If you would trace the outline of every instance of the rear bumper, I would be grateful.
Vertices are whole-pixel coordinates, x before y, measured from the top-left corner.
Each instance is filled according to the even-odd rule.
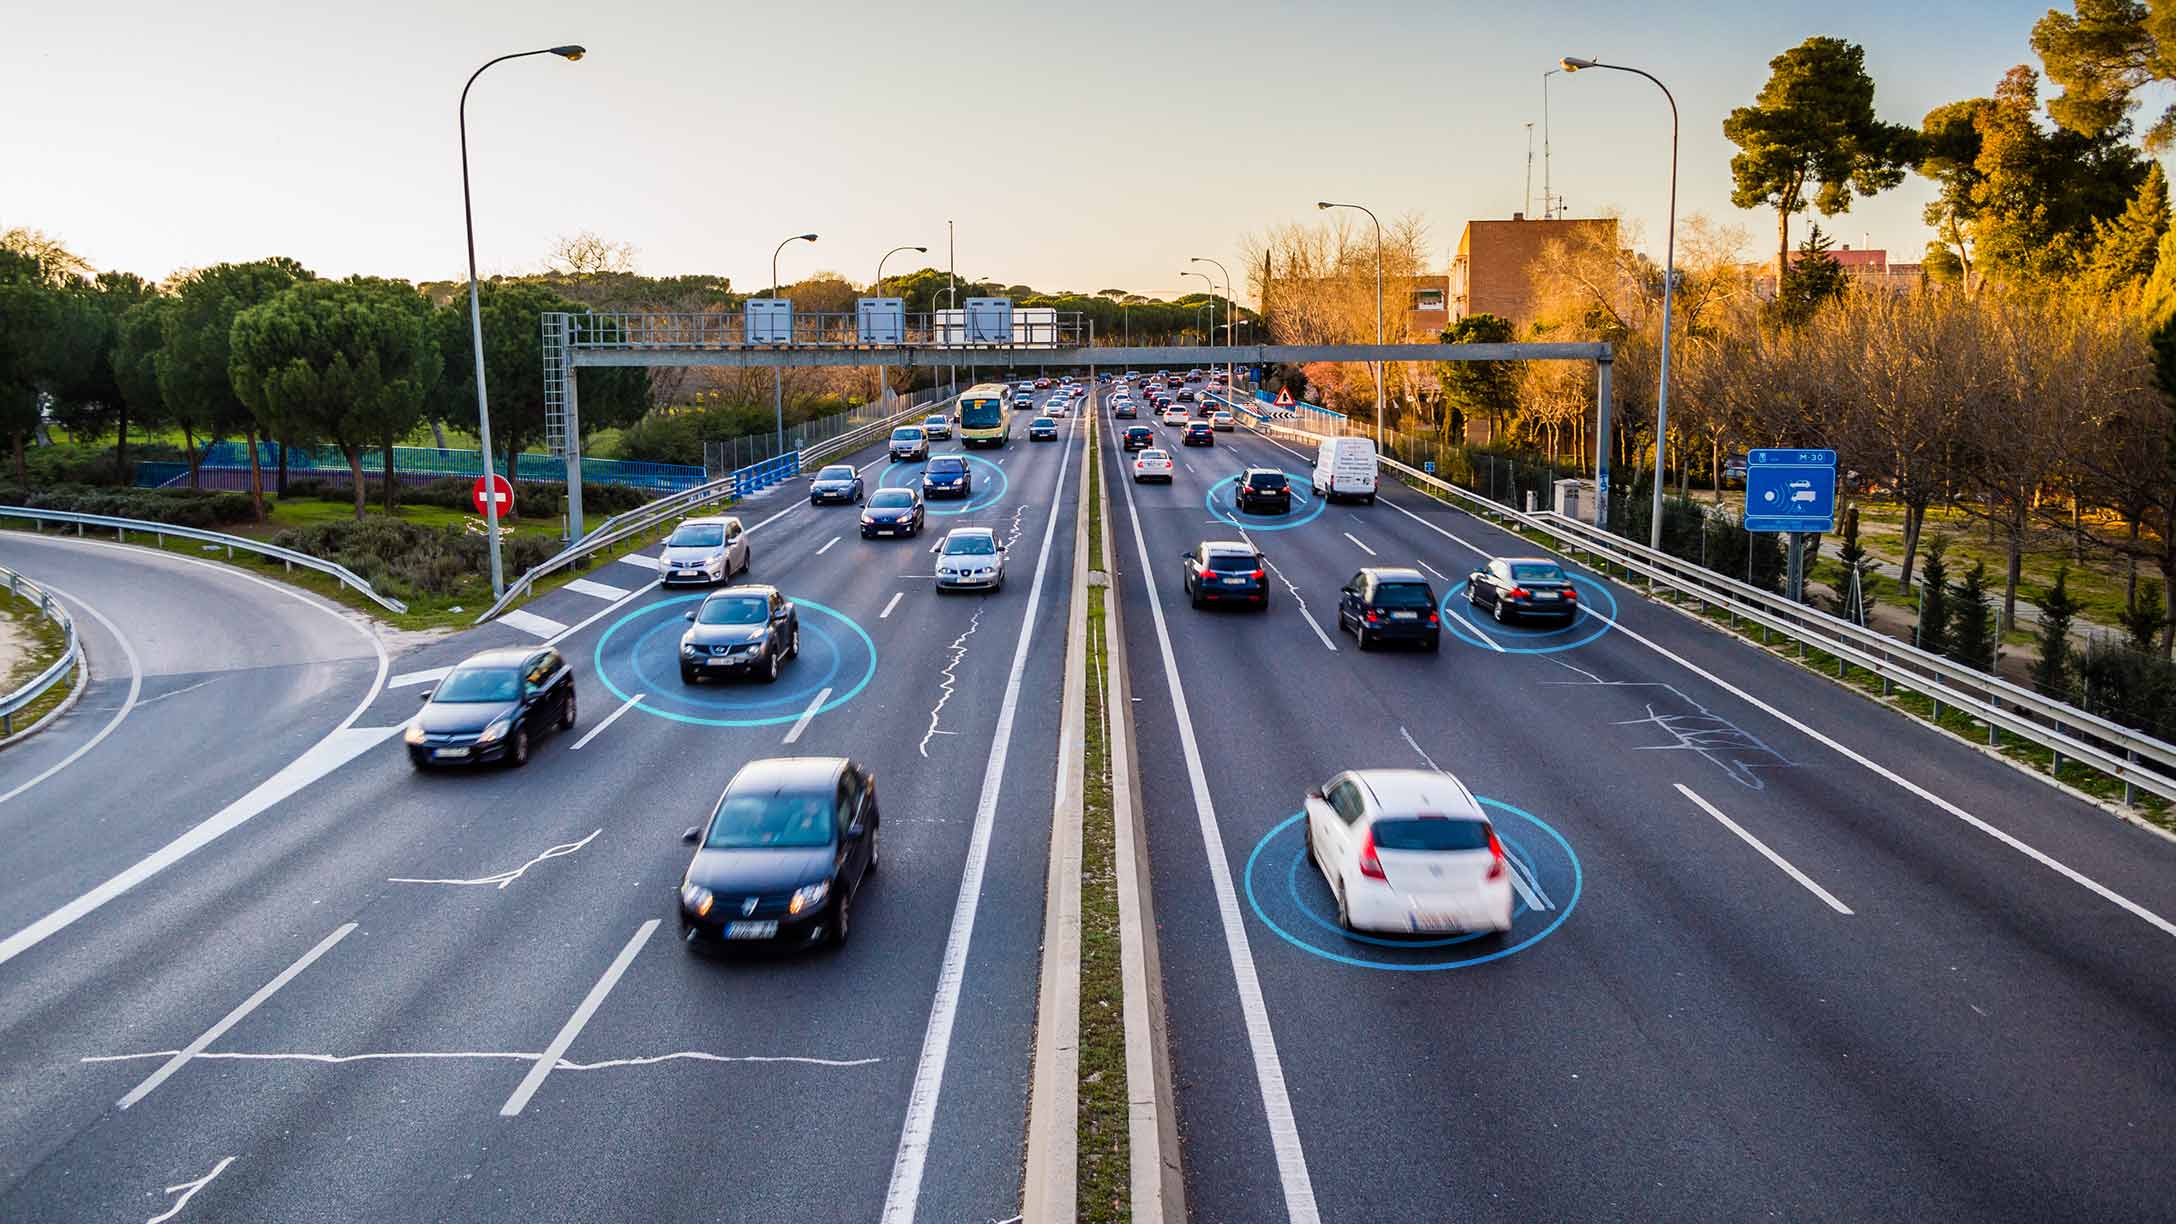
[[[1347,909],[1351,924],[1355,929],[1379,933],[1420,935],[1463,932],[1494,932],[1511,930],[1513,893],[1507,877],[1468,893],[1440,896],[1418,896],[1400,892],[1384,884],[1371,881],[1348,889]]]

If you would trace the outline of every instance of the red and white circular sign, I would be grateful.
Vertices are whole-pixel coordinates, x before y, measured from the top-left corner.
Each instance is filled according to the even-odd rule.
[[[502,517],[510,515],[513,507],[513,491],[510,483],[504,476],[494,473],[489,477],[492,498],[496,499],[498,515]],[[480,476],[474,483],[472,491],[472,505],[479,516],[489,517],[490,509],[486,500],[486,478]]]

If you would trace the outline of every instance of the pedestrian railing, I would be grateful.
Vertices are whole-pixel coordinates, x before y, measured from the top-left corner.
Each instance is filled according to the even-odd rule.
[[[61,656],[36,676],[12,692],[0,696],[0,740],[14,735],[16,715],[75,672],[82,664],[82,649],[72,618],[52,593],[8,567],[0,566],[0,577],[14,598],[37,602],[41,613],[64,633],[64,647]]]

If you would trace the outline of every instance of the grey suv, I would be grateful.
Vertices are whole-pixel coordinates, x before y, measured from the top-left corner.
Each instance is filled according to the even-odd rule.
[[[713,584],[730,580],[736,574],[747,570],[753,557],[739,518],[727,516],[689,518],[680,524],[666,541],[658,560],[661,584],[690,583]]]

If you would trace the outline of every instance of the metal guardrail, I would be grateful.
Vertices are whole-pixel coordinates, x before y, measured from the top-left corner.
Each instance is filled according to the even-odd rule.
[[[537,581],[570,566],[595,553],[633,539],[695,507],[725,498],[741,498],[777,483],[832,454],[853,450],[875,439],[888,436],[891,429],[910,418],[926,414],[950,397],[941,395],[929,401],[911,405],[886,418],[799,451],[790,452],[734,472],[691,489],[656,500],[607,519],[579,541],[528,570],[508,585],[504,593],[471,623],[481,624],[500,615],[512,604],[532,593]],[[760,468],[789,468],[787,476],[770,473],[767,480],[748,475]]]
[[[737,499],[748,497],[767,488],[792,478],[800,473],[801,451],[789,451],[779,456],[737,469],[724,478],[729,483],[731,495]]]
[[[1984,673],[1838,617],[1551,511],[1527,514],[1380,455],[1377,462],[1413,482],[1444,492],[1482,515],[1526,526],[1554,540],[1558,550],[1577,558],[1581,553],[1707,605],[1712,604],[1763,629],[1836,657],[1840,671],[1848,663],[1881,678],[1884,683],[1926,696],[1940,709],[1944,703],[1987,724],[1991,743],[1998,728],[2049,751],[2054,765],[2070,759],[2124,783],[2128,803],[2134,788],[2176,801],[2176,746],[1991,674]],[[1273,424],[1260,430],[1318,442],[1321,435]]]
[[[328,575],[393,612],[407,613],[406,604],[376,591],[370,583],[344,566],[299,552],[245,537],[179,525],[101,515],[0,505],[0,519],[15,518],[76,525],[79,537],[87,527],[116,530],[118,539],[125,542],[128,531],[156,537],[162,546],[166,535],[224,546],[230,559],[237,548],[284,562],[290,570],[297,566]]]
[[[71,616],[49,591],[5,566],[0,566],[0,578],[4,578],[9,592],[18,599],[29,598],[37,602],[43,615],[62,629],[64,636],[64,649],[61,657],[21,687],[0,697],[0,739],[14,735],[14,716],[35,701],[77,669],[82,659],[81,644]]]

